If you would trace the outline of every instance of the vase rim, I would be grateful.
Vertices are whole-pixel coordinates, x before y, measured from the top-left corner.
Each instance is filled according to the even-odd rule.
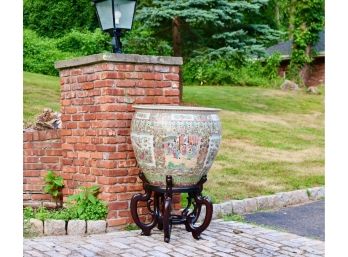
[[[202,107],[194,106],[189,106],[171,105],[133,105],[133,108],[137,110],[161,110],[180,111],[199,111],[216,112],[221,111],[221,109],[215,108]]]

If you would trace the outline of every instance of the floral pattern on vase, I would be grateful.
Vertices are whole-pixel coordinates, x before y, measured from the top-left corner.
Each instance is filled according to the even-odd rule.
[[[208,108],[176,106],[152,105],[138,105],[134,106],[136,112],[132,121],[131,130],[131,138],[133,147],[138,164],[145,176],[151,184],[164,186],[166,175],[173,175],[174,186],[188,186],[196,184],[202,176],[207,174],[211,166],[218,151],[221,139],[221,127],[219,118],[217,114],[218,109]]]

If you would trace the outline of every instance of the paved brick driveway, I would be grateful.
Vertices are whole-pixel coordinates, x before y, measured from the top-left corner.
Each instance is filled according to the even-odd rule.
[[[150,237],[140,236],[140,231],[122,232],[115,232],[99,235],[94,235],[82,237],[71,236],[49,237],[44,237],[24,240],[24,256],[52,256],[56,257],[67,256],[121,256],[125,257],[144,256],[172,257],[191,256],[237,256],[241,257],[254,256],[303,256],[307,257],[324,256],[324,242],[298,236],[293,234],[267,229],[253,225],[234,222],[226,222],[219,220],[214,220],[210,225],[207,231],[202,234],[203,239],[198,241],[192,238],[191,234],[186,232],[183,227],[175,227],[172,232],[171,240],[169,244],[163,242],[163,233],[155,229]]]

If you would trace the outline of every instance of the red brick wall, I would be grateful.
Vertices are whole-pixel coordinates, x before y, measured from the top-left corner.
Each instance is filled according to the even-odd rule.
[[[50,195],[44,193],[43,189],[44,183],[43,177],[49,169],[53,171],[57,174],[61,174],[62,154],[60,135],[60,130],[46,130],[44,131],[24,131],[23,134],[23,188],[23,195],[24,205],[38,206],[42,203],[46,206],[56,205],[51,202],[51,198]]]
[[[62,175],[66,185],[63,191],[65,195],[73,194],[79,186],[97,184],[101,186],[101,193],[99,197],[109,203],[108,223],[109,227],[124,225],[132,222],[130,215],[130,199],[136,193],[142,191],[142,185],[138,177],[139,172],[130,139],[130,126],[134,111],[132,107],[133,104],[179,104],[179,67],[174,65],[140,64],[107,62],[62,69],[60,73],[61,81],[61,95],[62,129],[61,134],[63,154],[62,163]]]
[[[314,60],[311,66],[310,76],[307,82],[307,85],[310,86],[317,86],[321,84],[325,84],[325,57],[319,57]]]
[[[107,222],[109,227],[117,227],[133,222],[130,215],[130,199],[134,194],[142,191],[142,185],[138,176],[139,172],[130,139],[130,126],[134,111],[132,104],[179,104],[179,65],[183,62],[180,58],[129,55],[110,55],[106,56],[102,54],[62,62],[55,66],[60,70],[62,129],[55,130],[24,132],[24,205],[52,204],[50,196],[43,193],[43,177],[47,170],[53,170],[63,177],[65,186],[63,192],[65,202],[68,195],[74,194],[80,186],[99,185],[101,189],[100,198],[108,203],[109,210]],[[180,205],[180,197],[175,196],[174,201],[176,210]],[[146,210],[141,208],[140,213],[146,214]]]
[[[309,78],[307,80],[306,84],[308,87],[311,86],[318,86],[321,84],[325,84],[325,57],[317,57],[313,62],[311,65],[309,74]],[[287,69],[289,64],[289,60],[285,60],[281,62],[279,69],[279,75],[283,77],[286,72]]]

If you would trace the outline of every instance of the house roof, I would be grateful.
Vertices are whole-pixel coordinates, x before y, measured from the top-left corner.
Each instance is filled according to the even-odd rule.
[[[266,49],[266,54],[270,55],[277,52],[281,54],[283,60],[284,59],[289,59],[292,51],[292,40],[287,40],[289,41],[282,42],[272,46]],[[325,32],[324,30],[319,33],[319,39],[317,43],[315,44],[314,49],[318,54],[318,56],[325,56]]]

